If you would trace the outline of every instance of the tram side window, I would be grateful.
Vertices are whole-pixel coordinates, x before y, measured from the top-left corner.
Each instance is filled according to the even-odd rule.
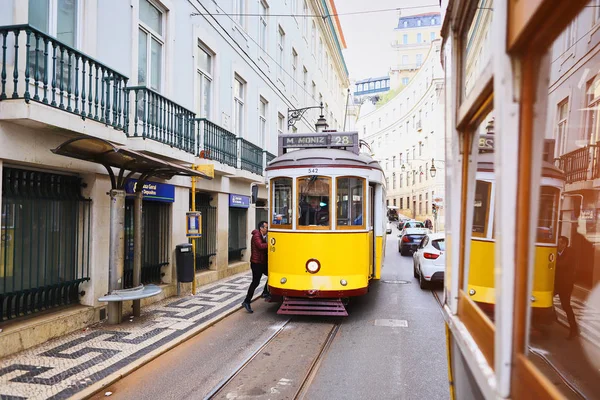
[[[365,189],[364,179],[353,177],[342,177],[336,179],[336,220],[337,226],[353,226],[355,227],[364,225],[364,187]]]
[[[557,231],[557,217],[558,203],[559,189],[554,187],[542,186],[541,188],[540,203],[540,207],[538,220],[537,237],[537,243],[555,243]]]
[[[272,225],[278,225],[282,227],[286,225],[291,226],[292,221],[291,217],[293,200],[292,202],[292,188],[293,183],[291,178],[277,178],[272,180],[273,194],[272,219]]]
[[[315,175],[311,176],[298,178],[298,186],[299,206],[300,212],[298,222],[298,226],[329,226],[331,182],[330,178]]]
[[[491,187],[491,183],[483,181],[477,181],[476,185],[474,205],[473,224],[472,230],[473,236],[481,237],[485,237],[489,212],[489,206]]]

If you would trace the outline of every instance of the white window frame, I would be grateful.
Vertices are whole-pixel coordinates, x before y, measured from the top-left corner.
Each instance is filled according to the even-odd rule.
[[[305,103],[307,102],[308,88],[307,89],[308,79],[308,71],[306,67],[307,66],[303,66],[303,90],[304,92],[302,97],[303,97]]]
[[[298,68],[298,54],[294,48],[292,47],[291,57],[292,59],[292,81],[293,79],[292,86],[292,94],[297,95],[299,83],[298,82],[297,70]]]
[[[309,12],[309,8],[306,0],[303,0],[303,35],[304,39],[308,42],[308,22],[309,18],[308,16]]]
[[[198,59],[196,62],[196,71],[199,82],[197,87],[199,91],[198,96],[197,116],[200,118],[206,118],[210,120],[213,108],[213,97],[214,79],[212,73],[200,67]],[[215,53],[208,48],[205,44],[198,40],[197,47],[197,51],[203,51],[210,56],[211,71],[214,71],[215,64],[214,61]],[[203,111],[205,107],[203,95],[204,91],[204,86],[207,81],[210,85],[208,104],[208,115],[203,115]]]
[[[46,32],[49,36],[57,37],[58,27],[58,0],[48,0],[48,32]],[[74,45],[73,47],[77,49],[81,48],[83,38],[82,37],[83,8],[83,0],[76,0],[76,5],[77,9],[76,11],[75,32]],[[28,0],[21,0],[22,2],[27,1],[28,5]]]
[[[165,70],[165,60],[166,48],[165,44],[166,20],[166,10],[158,4],[151,0],[146,0],[161,13],[161,19],[162,17],[161,26],[162,32],[156,32],[143,22],[139,16],[139,8],[138,11],[138,36],[141,29],[148,35],[146,46],[147,61],[146,70],[146,82],[143,84],[148,88],[161,92],[164,86]],[[160,69],[161,67],[160,79],[158,88],[153,88],[151,85],[151,73],[152,75],[151,66],[152,62],[151,51],[151,44],[153,38],[160,43],[162,51],[161,52]],[[139,47],[138,49],[138,56],[135,61],[139,61]],[[140,79],[137,75],[136,79]]]
[[[284,84],[284,75],[285,53],[285,32],[281,26],[282,25],[278,25],[277,42],[277,51],[278,75],[278,79]]]
[[[245,24],[246,20],[244,15],[247,7],[246,0],[233,0],[233,15],[234,13],[233,19],[237,25],[241,26],[239,27],[245,28]]]
[[[259,99],[259,115],[258,144],[262,149],[266,148],[268,132],[268,113],[269,103],[264,97],[260,96]]]
[[[593,10],[592,15],[592,26],[594,26],[600,23],[600,0],[593,0],[592,3],[593,3],[591,6]]]
[[[244,137],[244,129],[245,111],[244,104],[245,106],[246,86],[246,81],[242,77],[237,74],[234,74],[233,90],[233,129],[236,136],[240,137]],[[241,91],[241,95],[235,92],[235,84],[236,80],[240,85]]]
[[[268,52],[268,23],[269,7],[268,3],[264,0],[260,0],[259,3],[259,28],[258,26],[259,32],[259,46],[266,52]]]
[[[278,130],[278,134],[280,135],[284,133],[285,121],[285,116],[280,112],[278,112],[278,124],[277,128]]]
[[[557,134],[556,147],[557,145],[556,154],[557,156],[561,156],[566,153],[567,145],[567,130],[568,114],[569,98],[567,97],[557,104]],[[564,105],[565,109],[565,114],[564,118],[561,118],[561,110]],[[593,105],[593,98],[592,103]]]
[[[315,56],[317,43],[316,40],[316,25],[314,21],[312,21],[311,30],[311,51],[314,58]]]

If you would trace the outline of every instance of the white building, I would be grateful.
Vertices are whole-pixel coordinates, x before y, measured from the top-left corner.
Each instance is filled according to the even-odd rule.
[[[361,139],[367,142],[375,156],[383,166],[387,182],[387,206],[398,208],[400,213],[406,216],[423,220],[428,217],[434,220],[432,204],[443,206],[444,192],[444,171],[443,112],[442,97],[443,73],[440,61],[440,40],[434,40],[431,45],[422,65],[403,90],[387,103],[364,114],[362,109],[357,125]],[[443,221],[438,215],[438,222]]]
[[[341,50],[345,45],[341,26],[335,14],[334,0],[188,0],[0,0],[0,39],[7,44],[0,63],[3,71],[0,83],[0,161],[2,220],[0,294],[20,293],[32,289],[43,292],[48,285],[70,286],[70,293],[47,307],[78,303],[89,307],[52,332],[55,336],[97,320],[104,316],[104,305],[96,300],[108,291],[110,178],[104,166],[51,153],[65,140],[85,134],[166,161],[183,165],[214,165],[214,179],[198,181],[196,205],[203,213],[204,237],[197,242],[197,282],[206,283],[249,268],[249,233],[267,211],[247,204],[252,182],[263,183],[263,166],[277,152],[277,134],[287,132],[288,110],[322,104],[330,129],[342,129],[349,81]],[[144,200],[143,281],[162,284],[164,295],[175,293],[174,245],[187,242],[184,215],[190,208],[190,178],[176,176],[169,180],[149,178],[158,193]],[[43,309],[32,303],[0,307],[0,322]],[[125,283],[130,282],[132,216],[129,200],[126,207]],[[290,131],[313,131],[320,110],[308,110]],[[259,196],[265,204],[267,192],[262,184]],[[22,350],[17,344],[11,350]]]

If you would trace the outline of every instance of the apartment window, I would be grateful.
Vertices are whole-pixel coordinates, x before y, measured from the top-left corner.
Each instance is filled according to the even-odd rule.
[[[285,118],[283,114],[282,113],[278,113],[278,124],[277,126],[279,135],[283,134],[284,130]]]
[[[423,146],[422,142],[419,142],[419,156],[422,156],[422,150]]]
[[[234,16],[234,20],[241,26],[243,27],[244,26],[244,22],[245,4],[246,0],[233,0],[234,2],[234,8],[233,12]]]
[[[392,176],[392,188],[395,189],[396,189],[396,173],[393,173]],[[395,202],[397,200],[394,200],[394,204]]]
[[[234,79],[234,111],[233,122],[234,132],[238,137],[242,137],[244,133],[244,123],[243,125],[244,117],[245,81],[240,77],[236,75]]]
[[[576,40],[576,27],[577,19],[575,19],[568,25],[564,32],[564,51],[566,51],[573,46]]]
[[[406,84],[407,86],[409,82],[409,78],[408,77],[404,77],[403,79],[402,77],[402,84],[406,86]]]
[[[403,44],[408,44],[408,36],[407,34],[403,34]]]
[[[305,99],[305,103],[307,102],[306,99],[306,97],[308,93],[307,83],[308,79],[308,72],[305,66],[303,66],[303,98]]]
[[[429,170],[428,161],[425,166],[425,180],[429,180],[428,179],[429,174],[428,173]],[[426,192],[426,200],[428,195]]]
[[[323,66],[323,43],[321,38],[319,38],[319,39],[318,60],[317,60],[319,67],[320,70],[322,70]]]
[[[259,105],[259,146],[266,149],[267,126],[267,121],[268,101],[261,96],[260,98]]]
[[[436,23],[436,22],[435,18],[432,18],[431,21],[431,25],[435,25]]]
[[[378,127],[381,128],[382,124],[382,120],[380,117],[378,120]]]
[[[312,54],[315,55],[316,45],[316,26],[314,21],[313,20],[311,27],[311,46]]]
[[[278,67],[279,75],[279,79],[283,81],[284,71],[284,65],[285,37],[285,33],[281,26],[278,27],[277,51],[277,61],[279,68]]]
[[[197,112],[197,115],[202,118],[209,118],[210,114],[212,95],[212,62],[213,54],[200,43],[198,43],[197,60],[198,89],[199,97]]]
[[[417,33],[417,43],[421,43],[422,41],[422,35],[421,33]]]
[[[402,65],[408,65],[409,61],[409,59],[408,55],[403,55],[402,58]]]
[[[422,181],[423,174],[422,167],[423,166],[419,166],[419,183],[423,182]]]
[[[419,20],[417,20],[417,26],[419,26],[419,28],[422,24],[422,22],[419,18]]]
[[[416,159],[416,150],[415,146],[413,146],[412,151],[412,156],[413,160]]]
[[[315,100],[316,100],[316,84],[313,80],[312,83],[311,97]]]
[[[556,154],[560,156],[566,153],[567,133],[567,127],[568,105],[568,98],[558,104],[557,109],[557,146],[558,146]],[[596,117],[595,111],[587,111],[592,115],[589,119],[592,123]]]
[[[298,55],[296,51],[292,47],[292,75],[293,79],[292,86],[292,92],[297,95],[298,80],[297,73],[298,59]]]
[[[435,32],[430,32],[430,40],[433,41],[434,41],[436,36]]]
[[[587,126],[588,140],[594,144],[600,140],[600,77],[596,77],[593,81],[589,82],[587,86],[587,101],[588,107]],[[564,119],[568,118],[567,117],[568,103],[563,105],[564,114]],[[566,127],[566,120],[565,122],[565,129]],[[565,130],[565,137],[566,135],[566,128]],[[566,138],[564,140],[566,143]]]
[[[408,22],[406,21],[403,22],[403,27],[406,27],[404,28],[408,27]]]
[[[386,172],[389,168],[389,162],[386,158],[385,167]]]
[[[303,3],[303,16],[304,14],[303,21],[303,35],[306,39],[308,36],[308,19],[309,21],[308,14],[308,6],[306,0]]]
[[[417,54],[416,57],[416,62],[417,66],[418,66],[422,65],[423,57],[423,55],[421,54]]]
[[[410,209],[410,199],[408,196],[406,199],[406,203],[407,209]]]
[[[267,41],[268,33],[268,27],[267,23],[268,19],[268,6],[265,2],[261,0],[259,4],[259,44],[263,50],[267,51],[267,47],[268,39]]]
[[[381,85],[380,87],[380,81],[377,81],[375,84],[375,89],[380,89]]]
[[[160,91],[161,87],[162,65],[164,39],[163,34],[163,13],[155,6],[147,0],[140,0],[139,21],[138,66],[138,84],[148,86],[155,90]]]
[[[78,6],[79,0],[29,0],[29,24],[37,28],[43,32],[56,37],[60,41],[72,47],[77,47],[76,39]]]
[[[295,18],[298,9],[297,2],[297,0],[291,0],[291,13]]]
[[[403,198],[400,198],[400,206],[399,204],[400,209],[401,209],[405,208],[403,206]]]
[[[396,199],[393,199],[393,205],[396,206],[397,204]],[[394,187],[395,185],[395,179],[394,181]]]

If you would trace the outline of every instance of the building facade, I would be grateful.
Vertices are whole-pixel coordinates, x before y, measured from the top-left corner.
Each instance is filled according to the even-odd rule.
[[[355,82],[353,95],[355,104],[359,104],[363,103],[365,99],[369,99],[374,103],[378,101],[380,95],[390,91],[390,76],[383,76],[385,77],[369,78],[360,80]]]
[[[367,142],[372,152],[384,168],[387,182],[386,205],[397,208],[399,213],[409,217],[423,220],[427,218],[434,220],[433,204],[443,207],[444,191],[443,107],[442,100],[443,78],[439,55],[440,41],[436,40],[430,44],[430,48],[420,68],[406,87],[387,103],[365,115],[361,114],[357,122],[360,137]],[[442,229],[442,218],[438,215],[438,229]]]
[[[397,56],[396,55],[397,63],[390,68],[391,88],[397,88],[401,86],[407,86],[409,82],[419,69],[424,62],[432,42],[440,38],[439,34],[441,26],[441,17],[439,12],[430,12],[420,14],[400,17],[395,31],[395,38],[390,45],[396,50]]]
[[[332,130],[343,128],[349,78],[341,50],[346,46],[339,19],[321,17],[335,14],[334,0],[236,0],[231,2],[154,0],[0,0],[0,37],[6,46],[2,56],[2,79],[0,83],[0,157],[2,228],[0,279],[0,322],[66,304],[84,304],[92,311],[82,324],[99,319],[104,305],[96,300],[108,290],[110,180],[121,180],[122,176],[110,176],[102,165],[58,155],[51,152],[68,139],[86,135],[164,161],[186,166],[207,165],[214,167],[214,179],[197,181],[195,207],[203,212],[203,238],[197,240],[197,282],[209,282],[249,268],[249,235],[258,219],[265,219],[267,194],[263,176],[264,166],[276,154],[278,134],[290,131],[312,132],[320,110],[309,110],[288,129],[288,110],[323,104],[323,112]],[[174,249],[177,244],[186,242],[185,213],[191,209],[190,177],[175,177],[169,180],[152,178],[145,188],[142,282],[162,284],[164,296],[175,293]],[[128,275],[132,257],[133,204],[128,198],[125,208],[125,287],[132,284]],[[26,297],[25,292],[47,296],[51,287],[63,294],[50,302]],[[248,202],[252,183],[261,185],[257,207]],[[130,192],[135,182],[127,181]]]

